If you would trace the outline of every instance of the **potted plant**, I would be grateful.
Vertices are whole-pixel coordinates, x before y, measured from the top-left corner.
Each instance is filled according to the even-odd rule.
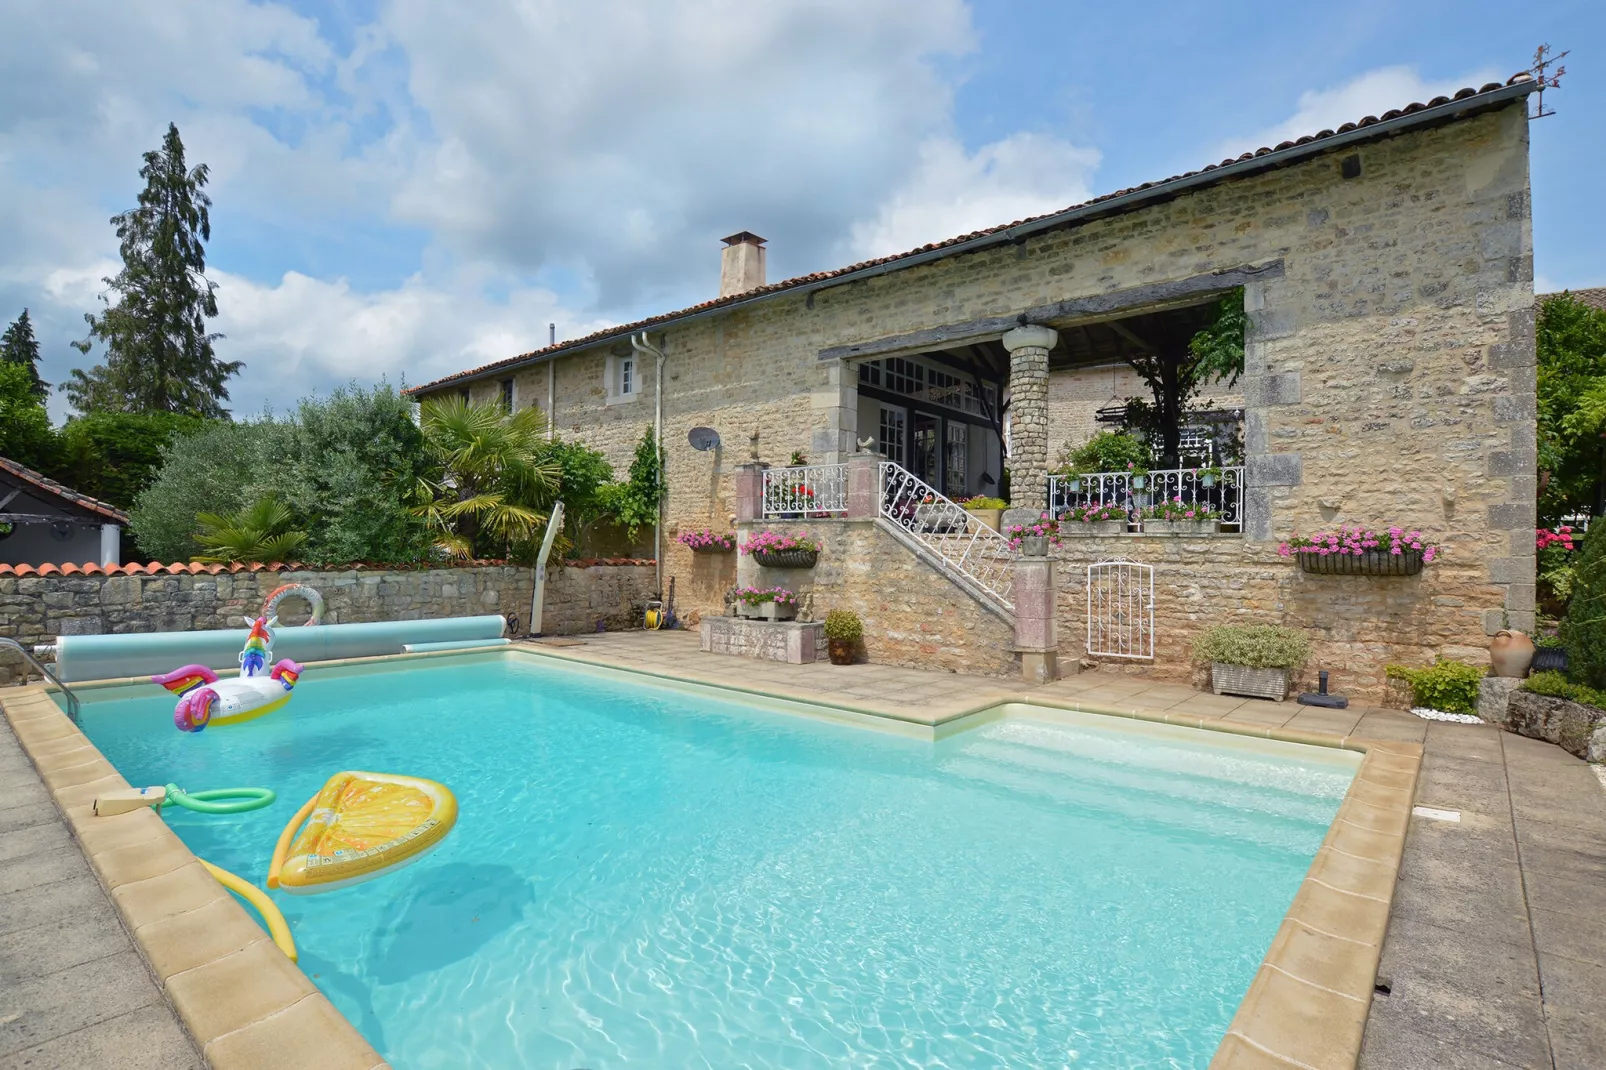
[[[1192,645],[1195,660],[1211,663],[1212,689],[1218,696],[1227,694],[1283,700],[1287,696],[1290,671],[1303,665],[1309,654],[1309,643],[1303,634],[1290,628],[1268,625],[1218,625],[1203,632]]]
[[[1129,461],[1126,466],[1129,484],[1134,492],[1143,491],[1147,486],[1149,475],[1146,465]]]
[[[1322,532],[1312,536],[1293,535],[1279,546],[1279,555],[1286,557],[1293,556],[1306,573],[1335,575],[1411,576],[1419,574],[1425,564],[1432,563],[1442,551],[1440,547],[1427,542],[1421,532],[1392,526],[1380,533],[1358,526],[1345,525],[1332,532]]]
[[[1125,508],[1114,504],[1074,506],[1060,516],[1059,531],[1060,535],[1081,536],[1110,536],[1126,534],[1128,526],[1128,514]]]
[[[676,541],[682,545],[687,546],[693,553],[702,554],[728,553],[735,549],[736,540],[733,532],[713,532],[709,530],[684,531],[676,536]]]
[[[964,508],[980,522],[995,531],[1000,531],[1002,515],[1007,503],[1000,498],[979,495],[960,502]]]
[[[1214,487],[1221,480],[1223,473],[1221,467],[1211,466],[1194,469],[1193,473],[1199,486],[1206,488]]]
[[[855,659],[857,645],[863,637],[862,623],[859,617],[851,611],[834,609],[829,612],[824,623],[824,632],[827,640],[829,660],[834,665],[851,665]]]
[[[1167,499],[1140,511],[1139,516],[1144,534],[1185,535],[1212,534],[1217,531],[1220,513],[1197,503],[1184,503],[1181,498]]]
[[[741,553],[751,555],[755,563],[768,568],[810,569],[816,567],[821,545],[805,533],[790,534],[765,530],[751,535],[741,547]]]
[[[1040,520],[1028,525],[1014,524],[1004,534],[1008,540],[1010,549],[1020,553],[1024,548],[1037,557],[1046,554],[1048,546],[1059,546],[1059,523],[1044,512]]]
[[[741,587],[735,593],[737,615],[745,618],[778,621],[795,619],[797,608],[797,599],[795,593],[788,589],[779,587],[767,588]]]

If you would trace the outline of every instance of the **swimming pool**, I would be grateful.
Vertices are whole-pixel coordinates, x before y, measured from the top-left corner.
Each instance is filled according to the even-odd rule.
[[[86,692],[83,730],[132,783],[273,787],[281,801],[265,810],[225,818],[167,811],[169,822],[198,855],[260,883],[282,823],[338,769],[369,769],[438,778],[456,791],[463,816],[443,847],[411,868],[357,887],[308,898],[276,895],[300,945],[302,969],[400,1070],[446,1067],[1206,1066],[1320,844],[1356,769],[1357,754],[1072,715],[998,720],[934,743],[728,702],[518,654],[395,664],[385,672],[308,671],[287,708],[259,721],[187,737],[171,727],[172,697],[154,687]]]

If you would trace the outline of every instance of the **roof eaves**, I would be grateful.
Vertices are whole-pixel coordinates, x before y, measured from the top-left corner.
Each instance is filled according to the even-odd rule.
[[[1104,195],[1063,210],[948,239],[899,254],[777,282],[746,293],[708,301],[460,372],[407,390],[412,395],[449,385],[472,382],[496,374],[543,363],[565,354],[651,328],[666,327],[752,304],[784,293],[807,294],[1001,244],[1017,242],[1042,231],[1125,211],[1234,178],[1272,169],[1419,126],[1435,125],[1502,105],[1533,92],[1538,86],[1524,71],[1503,84],[1495,83],[1395,109],[1338,127],[1259,149],[1191,172]]]
[[[80,493],[36,471],[4,457],[0,457],[0,473],[8,474],[70,506],[99,517],[112,520],[124,526],[129,522],[129,515],[109,504]]]

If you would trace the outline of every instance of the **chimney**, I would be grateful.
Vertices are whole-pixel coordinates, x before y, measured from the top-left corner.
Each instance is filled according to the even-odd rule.
[[[720,297],[746,292],[765,285],[765,239],[744,230],[723,239],[725,247],[722,251],[722,263],[720,285]]]

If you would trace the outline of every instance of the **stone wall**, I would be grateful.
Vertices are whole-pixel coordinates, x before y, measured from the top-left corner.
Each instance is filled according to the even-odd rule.
[[[1489,602],[1492,596],[1480,562],[1442,558],[1414,577],[1327,576],[1304,573],[1292,559],[1279,556],[1275,545],[1248,541],[1234,535],[1194,536],[1129,535],[1104,538],[1067,537],[1056,550],[1062,661],[1072,661],[1087,648],[1087,567],[1101,561],[1130,561],[1154,566],[1155,656],[1153,662],[1102,660],[1101,668],[1174,679],[1208,690],[1208,667],[1192,665],[1191,646],[1196,635],[1213,624],[1278,624],[1302,628],[1312,641],[1312,656],[1299,680],[1300,690],[1315,690],[1317,670],[1330,670],[1332,689],[1359,701],[1381,702],[1391,696],[1383,668],[1389,661],[1425,666],[1441,655],[1486,666],[1489,654],[1480,634],[1461,627],[1452,611]]]
[[[1446,547],[1451,590],[1418,597],[1336,591],[1346,615],[1395,610],[1403,597],[1409,623],[1353,619],[1345,649],[1367,647],[1378,634],[1409,640],[1391,655],[1442,653],[1481,649],[1503,619],[1531,631],[1534,610],[1535,390],[1531,237],[1525,108],[1516,100],[1499,109],[1322,154],[1275,170],[1189,191],[1162,202],[808,293],[787,293],[656,329],[651,338],[667,352],[663,399],[668,531],[732,525],[734,467],[754,453],[777,465],[798,449],[817,461],[838,460],[860,432],[852,365],[819,359],[822,350],[1027,313],[1087,297],[1105,298],[1248,267],[1259,272],[1244,290],[1250,324],[1243,381],[1249,521],[1236,553],[1264,562],[1279,538],[1346,522],[1420,528]],[[556,427],[603,450],[621,471],[651,414],[655,375],[649,361],[638,365],[643,390],[631,401],[609,401],[604,378],[608,357],[630,352],[622,338],[556,356]],[[681,609],[718,612],[725,575],[666,539],[666,575],[682,576]],[[1072,377],[1051,388],[1050,448],[1081,433]],[[518,404],[546,404],[547,368],[539,364],[515,373]],[[1307,598],[1281,604],[1288,623],[1329,628],[1330,608]],[[690,449],[686,432],[699,424],[718,430],[723,446],[705,454]],[[958,613],[966,599],[934,579],[921,596],[947,599]],[[1082,406],[1107,399],[1108,383],[1092,374]],[[477,398],[495,397],[493,377],[472,386]],[[902,552],[884,556],[890,569],[907,567]]]
[[[850,609],[863,620],[865,652],[870,662],[933,670],[1011,676],[1018,674],[1012,627],[899,543],[873,521],[823,520],[741,525],[738,530],[743,541],[751,531],[807,532],[823,544],[817,567],[805,570],[763,568],[744,555],[737,566],[741,586],[785,587],[799,593],[799,620],[823,620],[831,609]]]
[[[0,634],[30,647],[59,635],[202,630],[240,626],[241,618],[258,610],[269,592],[282,583],[301,582],[318,589],[325,601],[326,624],[512,613],[526,626],[532,597],[532,569],[505,565],[484,565],[475,567],[403,570],[373,568],[326,571],[267,569],[212,572],[203,566],[152,566],[153,572],[118,570],[113,576],[102,573],[0,575]],[[654,569],[650,564],[550,568],[545,626],[549,635],[597,631],[598,621],[613,629],[640,623],[640,608],[652,591]],[[12,651],[0,651],[0,686],[20,680],[22,660]]]

